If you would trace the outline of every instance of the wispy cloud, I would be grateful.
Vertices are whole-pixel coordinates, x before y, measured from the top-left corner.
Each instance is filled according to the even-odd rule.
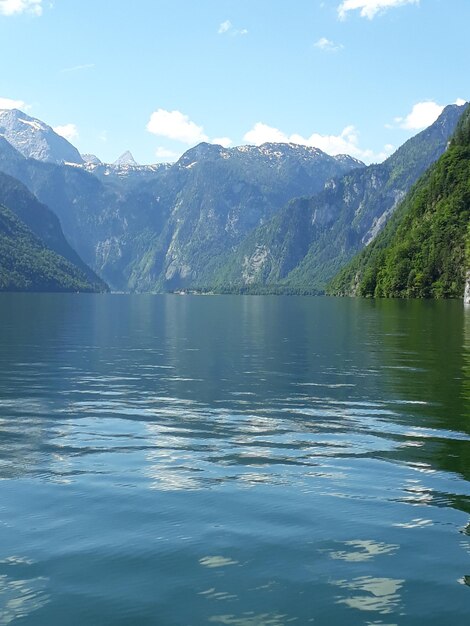
[[[228,32],[232,27],[232,25],[230,21],[228,20],[226,20],[219,25],[218,34],[223,34]]]
[[[345,47],[341,44],[338,44],[330,40],[325,37],[321,37],[318,41],[315,42],[314,46],[319,49],[325,52],[337,52],[343,49]]]
[[[445,107],[431,100],[415,103],[411,110],[407,115],[394,118],[394,125],[386,124],[389,129],[397,126],[403,129],[410,130],[421,130],[429,126],[435,122]],[[465,100],[458,98],[454,103],[460,106],[465,104]]]
[[[359,134],[356,128],[352,125],[346,127],[337,135],[323,135],[318,133],[314,133],[308,137],[304,137],[299,134],[293,134],[289,135],[278,129],[267,125],[259,121],[252,129],[245,134],[244,139],[248,143],[259,145],[267,142],[282,143],[292,143],[314,147],[318,148],[330,155],[347,154],[368,162],[379,162],[385,159],[394,150],[394,146],[387,144],[382,151],[377,153],[370,149],[365,149],[360,146],[359,141]]]
[[[226,20],[219,25],[218,31],[217,31],[220,36],[225,34],[233,36],[244,36],[248,34],[248,30],[246,28],[238,29],[234,27],[230,20]]]
[[[412,4],[419,4],[419,0],[343,0],[338,7],[338,15],[340,19],[344,20],[349,12],[354,11],[360,11],[361,17],[372,19],[378,14],[392,8]]]
[[[84,64],[71,67],[60,70],[60,73],[69,73],[76,72],[88,69],[91,69],[95,67],[95,63],[90,63],[88,64]]]
[[[32,107],[24,102],[25,101],[1,97],[0,98],[0,109],[19,109],[23,111],[29,110]]]
[[[43,9],[42,4],[42,0],[0,0],[0,15],[8,16],[19,15],[17,14],[28,13],[37,16],[42,15]]]
[[[76,125],[72,123],[56,126],[52,128],[57,134],[63,137],[69,141],[72,141],[78,139],[79,135],[78,129]]]

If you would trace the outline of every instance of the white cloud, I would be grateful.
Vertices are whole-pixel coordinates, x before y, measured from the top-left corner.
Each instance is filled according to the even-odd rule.
[[[152,113],[146,128],[150,133],[188,144],[194,144],[208,140],[207,134],[205,135],[203,127],[196,124],[186,115],[177,110],[169,111],[163,109],[159,109]]]
[[[419,0],[343,0],[338,7],[338,14],[340,19],[344,20],[349,12],[352,11],[359,10],[361,17],[372,19],[379,13],[391,8],[412,4],[419,4]]]
[[[10,16],[23,13],[29,13],[38,16],[42,15],[43,9],[42,4],[42,0],[0,0],[0,15]]]
[[[230,138],[226,137],[218,137],[211,140],[211,143],[215,144],[220,145],[225,148],[229,148],[233,143],[233,142]]]
[[[5,98],[0,97],[0,109],[19,109],[25,111],[31,108],[29,104],[28,106],[24,101]]]
[[[163,147],[159,147],[156,149],[155,156],[159,159],[172,159],[176,158],[180,155],[179,154],[173,151]]]
[[[420,130],[432,124],[440,115],[444,107],[432,101],[418,102],[413,106],[411,112],[404,117],[398,117],[394,120],[401,128],[411,130]]]
[[[246,28],[238,29],[234,27],[230,20],[226,20],[220,24],[217,32],[221,35],[228,34],[234,36],[243,36],[248,34],[248,30]]]
[[[282,132],[280,130],[258,121],[253,128],[244,135],[244,140],[251,144],[258,145],[269,142],[278,143],[289,143],[290,141],[289,137]]]
[[[459,106],[464,106],[462,105],[466,104],[466,100],[465,100],[461,98],[457,98],[457,101],[456,99],[455,104]]]
[[[395,148],[388,143],[380,153],[375,153],[371,150],[361,148],[359,144],[359,134],[355,127],[351,125],[344,128],[342,132],[338,135],[322,135],[318,133],[314,133],[306,138],[299,134],[295,134],[288,135],[276,128],[272,127],[258,121],[252,129],[245,134],[244,140],[251,144],[260,145],[267,142],[280,143],[292,143],[314,147],[318,148],[330,155],[347,154],[368,162],[378,162],[384,160]]]
[[[343,44],[338,44],[324,37],[315,42],[314,46],[325,52],[337,52],[344,48]]]
[[[79,138],[79,133],[76,125],[71,123],[67,124],[53,127],[53,130],[59,135],[63,137],[69,141],[72,141]]]
[[[430,100],[421,102],[415,104],[408,115],[401,117],[396,117],[394,120],[395,124],[404,129],[409,130],[421,130],[429,126],[435,122],[445,107],[433,101]],[[459,98],[453,103],[460,106],[465,104],[465,100]],[[387,124],[386,128],[393,128],[392,125]]]

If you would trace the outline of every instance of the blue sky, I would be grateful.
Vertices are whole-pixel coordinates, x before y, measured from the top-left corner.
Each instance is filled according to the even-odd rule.
[[[443,105],[470,98],[468,83],[470,0],[219,0],[0,0],[0,109],[16,105],[53,126],[70,139],[80,151],[93,153],[109,163],[129,148],[141,164],[174,159],[201,140],[218,141],[227,145],[287,140],[314,145],[330,153],[347,152],[366,161],[378,161],[436,118]]]

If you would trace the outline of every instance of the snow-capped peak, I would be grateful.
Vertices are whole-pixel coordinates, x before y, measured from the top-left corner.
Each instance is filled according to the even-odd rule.
[[[83,161],[77,149],[63,137],[59,135],[49,126],[40,120],[31,117],[16,109],[1,109],[0,114],[0,134],[17,150],[25,157],[53,163],[63,163],[67,162],[81,164]]]

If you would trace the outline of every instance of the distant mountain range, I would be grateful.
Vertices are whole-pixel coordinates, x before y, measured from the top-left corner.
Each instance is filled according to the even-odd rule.
[[[186,288],[198,283],[210,281],[230,250],[237,245],[255,228],[270,218],[292,198],[321,191],[328,180],[364,165],[359,161],[346,155],[331,157],[317,149],[291,144],[269,144],[226,149],[220,146],[203,143],[188,151],[173,165],[138,166],[130,155],[126,154],[114,164],[104,164],[94,157],[87,156],[82,162],[57,163],[64,154],[41,160],[28,158],[0,142],[0,169],[23,182],[38,198],[58,215],[68,241],[84,260],[115,289],[149,291]],[[29,126],[30,144],[36,144],[35,133],[39,123]],[[23,131],[22,116],[18,116],[18,128]]]
[[[332,157],[315,148],[290,144],[269,144],[231,148],[203,143],[189,150],[174,164],[138,165],[129,151],[112,164],[103,163],[94,155],[82,154],[45,124],[18,111],[0,111],[0,171],[14,178],[23,202],[36,209],[21,214],[21,203],[11,190],[2,194],[0,177],[0,199],[44,245],[82,272],[92,289],[103,290],[107,282],[113,289],[135,291],[198,290],[245,292],[319,293],[339,269],[379,234],[416,180],[443,154],[465,107],[448,106],[434,124],[405,144],[383,164],[366,167],[363,163],[347,155]]]

